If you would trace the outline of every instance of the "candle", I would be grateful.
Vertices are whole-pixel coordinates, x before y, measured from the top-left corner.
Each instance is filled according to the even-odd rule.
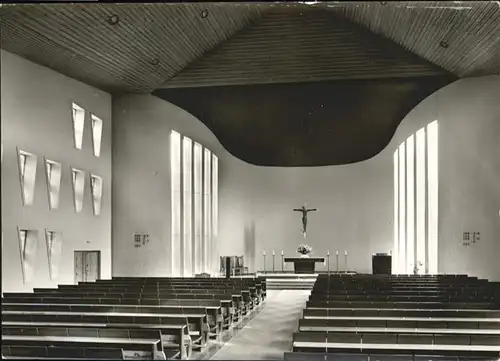
[[[339,254],[339,251],[337,249],[336,251],[336,256],[340,255]]]
[[[272,254],[274,257],[275,253],[275,250],[273,249]]]
[[[345,256],[347,256],[348,252],[347,254],[347,250],[345,250]]]
[[[284,255],[284,251],[282,249],[281,253],[282,257]]]
[[[327,256],[331,255],[330,254],[329,249],[327,252]]]
[[[264,249],[263,254],[263,256],[266,256],[266,251]]]

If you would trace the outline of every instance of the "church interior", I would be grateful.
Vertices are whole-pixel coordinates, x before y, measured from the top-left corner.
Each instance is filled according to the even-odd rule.
[[[159,2],[145,3],[4,3],[0,6],[2,295],[2,359],[39,360],[209,360],[366,361],[500,361],[500,1]]]

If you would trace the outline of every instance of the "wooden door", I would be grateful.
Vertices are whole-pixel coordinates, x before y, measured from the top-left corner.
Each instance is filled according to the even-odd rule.
[[[78,282],[92,282],[100,279],[100,251],[74,251],[74,263],[75,283],[78,284]]]
[[[86,282],[93,282],[99,279],[100,279],[100,252],[98,251],[88,251],[90,252],[86,252],[85,273]]]
[[[84,282],[85,280],[85,273],[84,269],[85,263],[85,252],[83,251],[75,251],[74,254],[74,268],[75,284],[77,284],[80,282]]]

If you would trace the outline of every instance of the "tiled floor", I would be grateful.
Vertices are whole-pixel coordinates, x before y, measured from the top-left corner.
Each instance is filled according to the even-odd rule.
[[[241,330],[210,359],[215,360],[282,360],[284,352],[290,351],[292,343],[292,335],[297,329],[299,319],[310,291],[294,290],[283,290],[279,291],[269,290],[267,298],[260,312]]]

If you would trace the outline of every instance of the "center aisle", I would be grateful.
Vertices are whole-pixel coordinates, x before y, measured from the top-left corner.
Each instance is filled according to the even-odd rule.
[[[210,359],[215,360],[282,360],[284,352],[291,351],[293,332],[297,331],[298,321],[305,306],[310,291],[294,290],[282,290],[280,291],[268,290],[268,296],[260,312],[241,330]]]

